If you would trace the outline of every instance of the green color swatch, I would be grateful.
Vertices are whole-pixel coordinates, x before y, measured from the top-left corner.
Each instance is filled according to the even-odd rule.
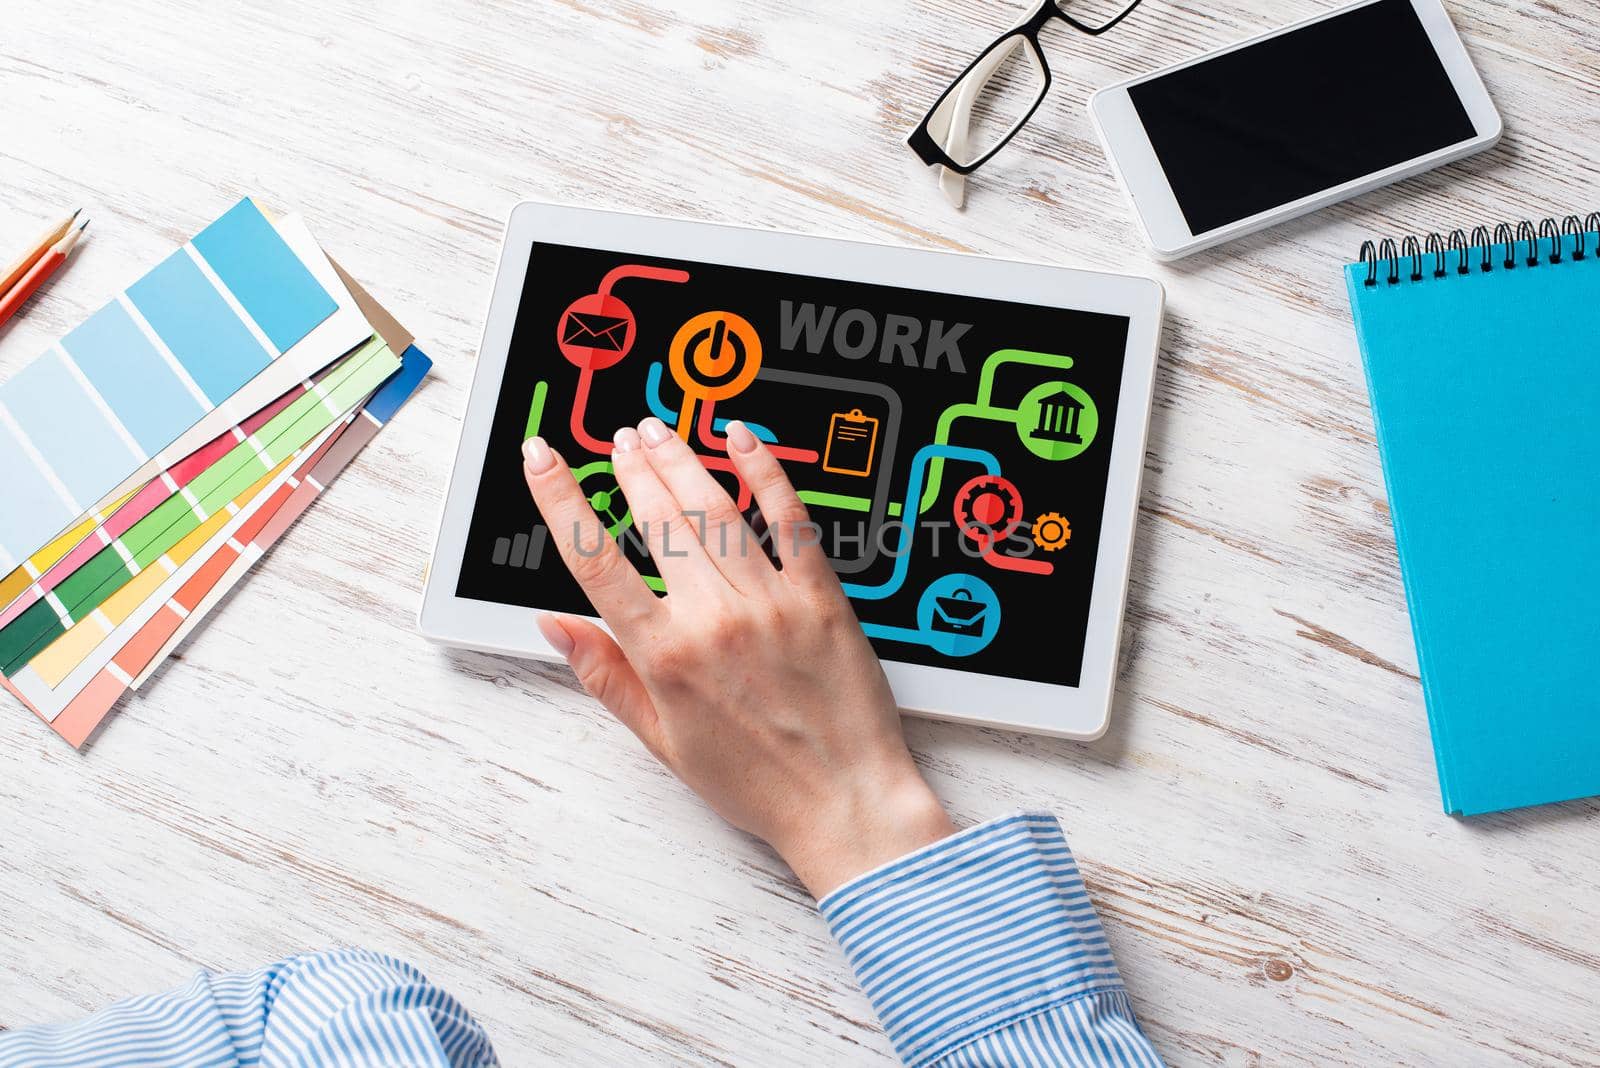
[[[377,336],[347,357],[319,384],[319,393],[306,392],[254,435],[260,454],[250,442],[240,443],[185,487],[185,494],[169,497],[118,539],[138,570],[150,567],[204,521],[189,502],[192,497],[207,516],[215,514],[350,410],[355,408],[400,366],[400,361]],[[105,547],[52,591],[73,624],[82,621],[136,574],[112,546]],[[65,631],[63,623],[43,599],[0,630],[0,672],[12,675]]]

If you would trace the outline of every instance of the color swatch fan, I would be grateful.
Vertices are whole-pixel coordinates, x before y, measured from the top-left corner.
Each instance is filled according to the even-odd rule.
[[[241,201],[0,386],[0,665],[5,687],[74,746],[81,745],[124,693],[139,686],[412,394],[431,364],[393,318],[328,259],[297,216],[270,219],[249,199]]]

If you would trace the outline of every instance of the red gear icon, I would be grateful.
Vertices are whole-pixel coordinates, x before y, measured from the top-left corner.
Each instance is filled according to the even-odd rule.
[[[954,518],[960,530],[980,546],[987,547],[1004,539],[1017,529],[1022,519],[1022,501],[1020,493],[1012,482],[998,475],[980,475],[966,482],[957,493],[954,504]]]

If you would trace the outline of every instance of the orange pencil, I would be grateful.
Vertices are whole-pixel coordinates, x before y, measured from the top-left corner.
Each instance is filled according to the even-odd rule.
[[[7,267],[0,277],[0,297],[6,295],[20,278],[42,258],[48,250],[65,236],[74,221],[83,209],[79,208],[54,227],[42,234],[17,260]]]
[[[32,265],[14,286],[0,298],[0,326],[9,320],[43,282],[51,276],[66,260],[89,220],[85,220],[77,227],[69,231]]]

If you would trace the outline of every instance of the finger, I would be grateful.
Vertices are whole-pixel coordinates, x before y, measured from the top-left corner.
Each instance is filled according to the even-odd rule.
[[[783,564],[783,574],[793,581],[817,583],[833,579],[833,571],[820,546],[820,530],[811,521],[808,512],[776,457],[741,421],[731,421],[727,428],[730,457],[755,498],[768,527],[775,552]]]
[[[661,611],[658,601],[620,551],[588,503],[564,460],[537,436],[524,443],[524,474],[528,487],[567,568],[614,631],[626,637],[642,622]]]
[[[658,419],[651,417],[640,423],[639,430],[649,463],[683,511],[702,517],[707,555],[732,586],[748,593],[760,589],[775,578],[776,571],[760,549],[753,533],[728,494],[706,469],[700,457]]]
[[[545,638],[566,660],[585,689],[625,726],[637,736],[653,754],[660,758],[660,725],[656,709],[647,689],[615,640],[593,623],[570,616],[541,613],[536,622]]]
[[[684,509],[664,485],[644,454],[639,433],[633,427],[623,427],[615,434],[612,461],[618,484],[627,500],[635,527],[646,546],[670,594],[692,588],[726,588],[726,582],[709,559],[702,543],[703,525],[699,518],[686,516]]]

